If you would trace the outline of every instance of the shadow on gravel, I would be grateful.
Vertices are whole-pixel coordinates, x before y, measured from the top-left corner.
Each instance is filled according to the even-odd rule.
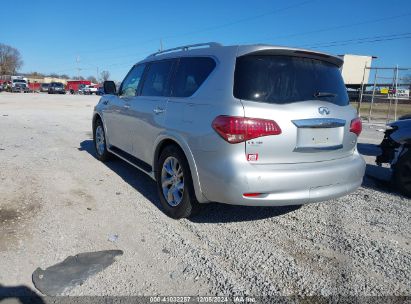
[[[222,223],[237,222],[252,221],[264,219],[279,216],[298,210],[302,205],[275,207],[254,207],[230,205],[215,203],[211,203],[204,206],[199,214],[189,218],[190,221],[196,223]]]
[[[296,210],[302,206],[268,207],[253,207],[229,205],[214,203],[201,205],[202,209],[198,215],[192,216],[189,220],[195,223],[221,223],[232,222],[251,221],[273,217],[283,215]],[[105,163],[104,164],[139,192],[159,209],[163,212],[157,193],[156,184],[149,176],[122,160],[115,158],[113,160]],[[94,146],[92,140],[84,140],[80,145],[79,151],[86,151],[94,157],[96,157]]]
[[[116,256],[123,255],[123,251],[119,250],[104,250],[104,251],[80,253],[74,256],[70,256],[61,262],[51,266],[44,270],[38,267],[32,274],[32,280],[35,287],[44,294],[50,296],[57,296],[77,286],[82,284],[90,277],[105,269],[116,261]]]
[[[41,304],[45,303],[42,298],[38,294],[28,287],[23,285],[17,286],[5,286],[0,284],[0,302],[20,303],[25,304]]]
[[[159,199],[157,195],[156,184],[151,178],[141,171],[122,160],[115,157],[111,160],[105,163],[105,165],[119,176],[126,182],[134,188],[139,192],[147,199],[153,203],[158,209],[162,210],[161,205]],[[96,158],[96,154],[92,140],[85,140],[80,143],[79,151],[85,151],[92,155],[92,156]]]

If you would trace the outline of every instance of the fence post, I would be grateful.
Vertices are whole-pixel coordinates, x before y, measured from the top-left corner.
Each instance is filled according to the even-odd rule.
[[[396,68],[395,81],[395,99],[394,116],[394,121],[398,120],[397,119],[397,113],[398,97],[398,92],[397,94],[398,88],[398,72],[399,68],[397,64]]]
[[[373,90],[370,106],[369,111],[368,122],[370,122],[372,113],[372,109],[374,101],[376,85],[378,71],[378,67],[375,71],[374,81]]]
[[[365,64],[364,69],[364,70],[361,86],[360,97],[357,107],[357,113],[358,117],[362,118],[361,117],[361,106],[363,98],[364,85],[365,73],[367,68],[367,64]]]

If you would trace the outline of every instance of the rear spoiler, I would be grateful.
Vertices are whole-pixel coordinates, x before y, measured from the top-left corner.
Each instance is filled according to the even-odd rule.
[[[245,47],[240,47],[237,56],[239,57],[247,55],[283,55],[310,58],[325,61],[333,64],[339,67],[343,65],[344,60],[340,57],[324,53],[309,50],[301,49],[280,47],[268,46],[249,46]]]

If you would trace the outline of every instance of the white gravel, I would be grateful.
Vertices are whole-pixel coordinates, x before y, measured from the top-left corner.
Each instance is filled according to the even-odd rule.
[[[192,219],[176,221],[169,218],[161,212],[153,180],[118,159],[104,165],[95,159],[91,136],[91,113],[99,97],[37,94],[18,94],[0,93],[0,284],[4,287],[24,285],[34,290],[30,275],[38,267],[45,268],[63,260],[68,256],[83,252],[113,249],[120,249],[125,252],[113,265],[66,294],[73,295],[301,295],[411,295],[411,201],[366,178],[362,187],[353,194],[329,202],[306,205],[299,208],[251,208],[213,204],[205,206],[200,215]],[[360,141],[369,153],[376,147],[363,144],[377,144],[384,134],[367,125]],[[372,154],[367,159],[368,169],[382,175],[389,171],[385,168],[375,169]]]

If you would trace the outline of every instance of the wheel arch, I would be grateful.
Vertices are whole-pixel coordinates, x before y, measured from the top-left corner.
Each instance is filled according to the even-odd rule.
[[[100,114],[96,112],[96,113],[93,114],[92,125],[92,129],[94,132],[96,122],[99,118],[102,122],[103,121]]]
[[[96,111],[96,112],[93,113],[92,122],[92,126],[93,140],[94,138],[94,132],[96,125],[95,125],[97,120],[99,119],[102,123],[104,130],[106,139],[106,143],[109,147],[109,135],[107,131],[107,127],[104,121],[103,116],[102,114]]]
[[[153,168],[154,176],[156,176],[156,170],[158,163],[158,161],[162,151],[169,145],[173,145],[180,149],[183,153],[189,165],[192,179],[193,181],[193,185],[198,202],[202,203],[209,202],[204,196],[201,190],[201,185],[199,177],[196,163],[193,155],[188,145],[185,141],[181,139],[179,140],[177,137],[168,135],[169,136],[164,135],[158,138],[154,146],[155,147],[153,155]]]

